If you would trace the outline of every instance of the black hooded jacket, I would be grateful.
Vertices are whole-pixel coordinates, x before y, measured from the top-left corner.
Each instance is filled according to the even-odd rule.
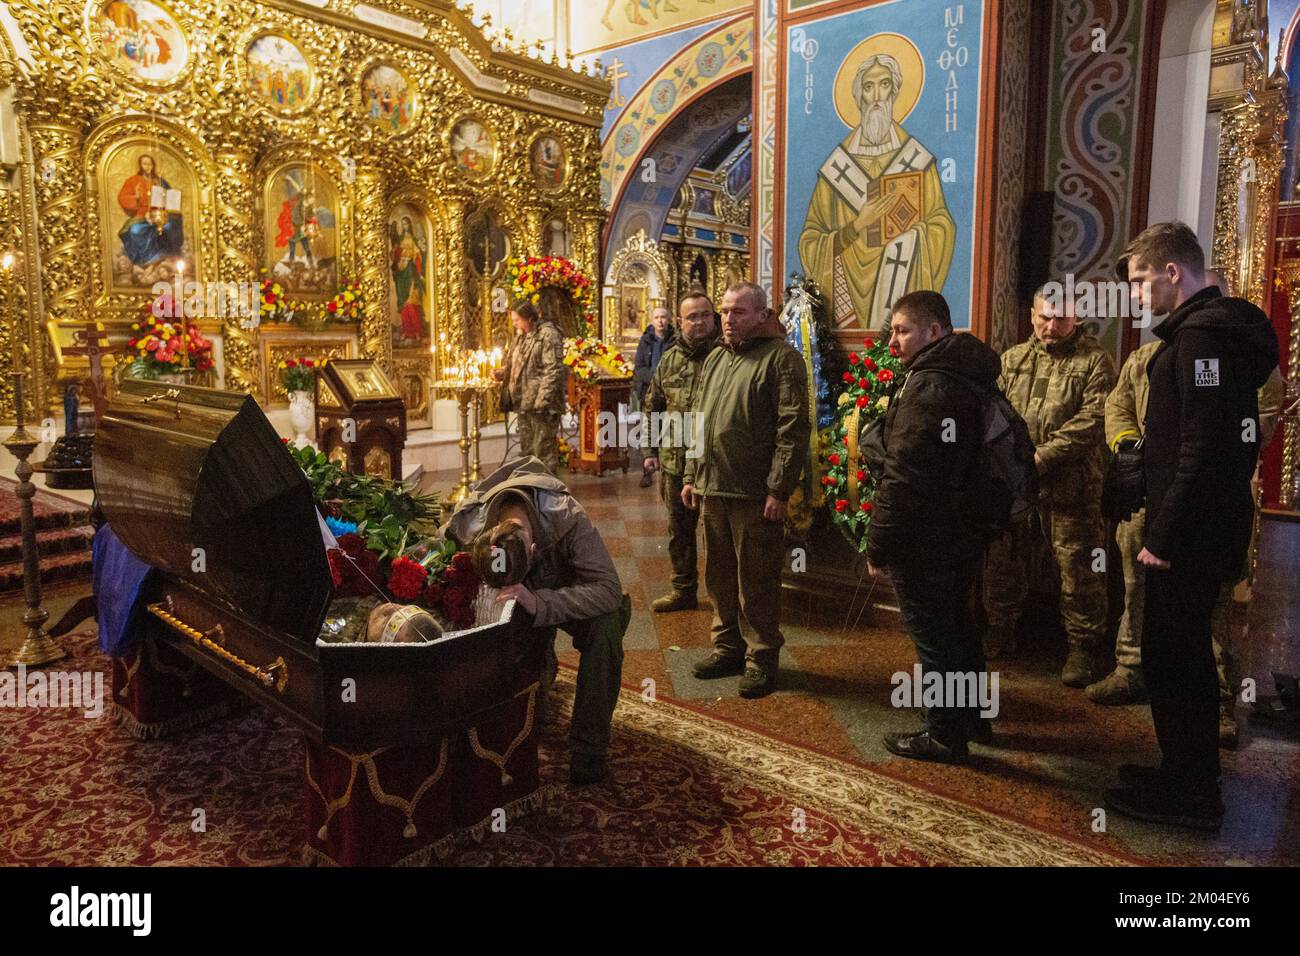
[[[877,567],[940,561],[949,555],[954,556],[975,538],[962,519],[961,500],[983,438],[983,393],[994,391],[1001,368],[999,356],[975,336],[965,333],[948,334],[920,351],[890,394],[883,435],[886,453],[883,476],[877,487],[868,533],[867,559]]]
[[[1276,335],[1265,313],[1247,300],[1225,297],[1211,286],[1195,294],[1153,330],[1163,344],[1148,363],[1149,397],[1145,427],[1144,461],[1146,490],[1145,548],[1173,566],[1234,581],[1243,572],[1251,533],[1254,507],[1250,484],[1260,449],[1257,391],[1278,364],[1279,350]]]

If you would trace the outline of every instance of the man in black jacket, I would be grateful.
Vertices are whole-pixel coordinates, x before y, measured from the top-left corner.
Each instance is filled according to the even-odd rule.
[[[1106,791],[1106,801],[1114,810],[1143,820],[1216,830],[1222,821],[1218,750],[1218,684],[1211,638],[1212,613],[1221,583],[1239,578],[1245,565],[1253,521],[1251,481],[1258,453],[1259,418],[1257,392],[1279,360],[1276,336],[1265,314],[1248,301],[1223,296],[1205,277],[1204,254],[1189,227],[1177,222],[1152,225],[1128,245],[1121,276],[1141,286],[1151,313],[1168,315],[1153,331],[1163,343],[1148,363],[1149,395],[1145,429],[1146,522],[1143,548],[1138,557],[1145,570],[1145,613],[1141,643],[1144,675],[1163,761],[1158,769],[1123,764],[1118,771],[1124,787]]]
[[[973,335],[954,333],[947,303],[937,292],[917,291],[898,300],[891,311],[891,345],[907,372],[893,387],[884,423],[885,471],[878,484],[867,540],[868,567],[873,576],[888,568],[905,626],[914,642],[923,674],[978,674],[985,669],[982,610],[977,608],[975,586],[983,544],[963,519],[963,491],[969,484],[983,437],[983,395],[994,390],[1001,367],[999,356]],[[951,762],[966,756],[968,740],[988,740],[988,725],[979,719],[977,702],[945,700],[944,706],[927,708],[923,731],[885,734],[884,745],[898,756]]]

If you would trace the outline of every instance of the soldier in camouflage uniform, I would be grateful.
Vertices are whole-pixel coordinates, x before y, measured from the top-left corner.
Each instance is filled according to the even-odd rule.
[[[1085,688],[1088,698],[1101,705],[1143,704],[1147,699],[1142,669],[1141,644],[1144,584],[1143,567],[1136,558],[1143,546],[1145,510],[1138,510],[1130,520],[1118,523],[1115,537],[1121,554],[1125,589],[1125,606],[1116,639],[1116,668],[1103,679]],[[1113,451],[1123,442],[1139,440],[1144,433],[1149,387],[1146,371],[1152,357],[1162,343],[1158,340],[1143,345],[1130,354],[1119,374],[1117,385],[1105,402],[1105,438]],[[1232,668],[1231,625],[1234,583],[1222,585],[1212,617],[1212,637],[1220,690],[1219,745],[1230,749],[1236,746],[1238,732],[1234,714],[1235,686],[1228,675]],[[1280,372],[1276,370],[1259,392],[1260,427],[1259,446],[1261,453],[1268,445],[1282,408],[1283,388]]]
[[[1045,544],[1051,547],[1060,575],[1061,613],[1070,648],[1060,679],[1068,686],[1083,687],[1096,679],[1105,639],[1107,600],[1104,572],[1104,527],[1100,511],[1104,402],[1116,379],[1113,363],[1092,334],[1079,326],[1071,304],[1046,286],[1035,295],[1031,317],[1033,333],[1029,341],[1004,351],[999,386],[1024,418],[1035,446],[1041,489],[1039,503],[1023,521],[990,546],[986,579],[986,605],[990,623],[985,652],[991,658],[1011,651],[1032,564]]]
[[[697,530],[700,512],[686,507],[681,498],[685,458],[700,409],[697,388],[704,361],[718,344],[718,333],[714,305],[708,297],[701,293],[686,296],[679,305],[680,334],[661,357],[642,402],[642,446],[643,468],[648,474],[659,466],[661,495],[669,516],[669,553],[673,571],[672,593],[653,600],[651,607],[655,613],[697,609]],[[682,425],[680,433],[663,426],[680,418]],[[652,429],[650,416],[657,414],[660,425]]]

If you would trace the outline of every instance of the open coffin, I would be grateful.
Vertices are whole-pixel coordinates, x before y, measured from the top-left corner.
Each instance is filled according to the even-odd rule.
[[[93,474],[100,505],[118,537],[137,557],[161,570],[146,598],[145,635],[172,645],[233,686],[290,717],[316,739],[353,748],[429,744],[463,727],[537,681],[543,665],[543,646],[527,617],[511,602],[480,616],[478,626],[420,644],[329,643],[319,636],[334,593],[319,520],[306,479],[251,396],[198,387],[126,379],[99,426]]]

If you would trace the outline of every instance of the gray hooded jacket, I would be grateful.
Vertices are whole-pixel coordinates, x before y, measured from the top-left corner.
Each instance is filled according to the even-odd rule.
[[[621,581],[601,537],[584,510],[560,480],[551,475],[537,457],[529,456],[506,461],[499,469],[476,484],[467,498],[460,502],[440,533],[466,548],[505,501],[520,498],[532,513],[537,556],[523,583],[538,599],[538,608],[533,624],[538,627],[561,625],[571,621],[586,620],[617,609],[623,599]]]

